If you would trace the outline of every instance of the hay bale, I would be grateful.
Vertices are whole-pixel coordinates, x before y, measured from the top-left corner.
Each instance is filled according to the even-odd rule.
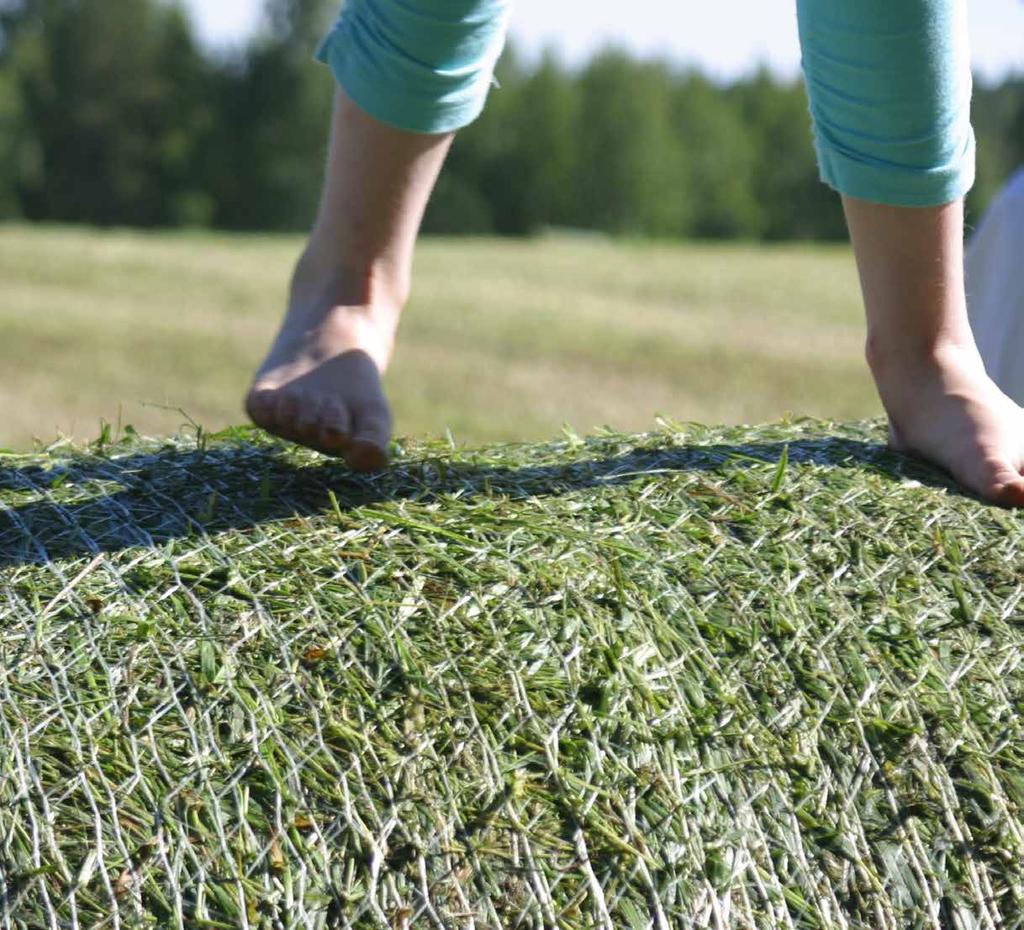
[[[0,459],[0,744],[0,924],[4,927],[321,927],[798,928],[1019,927],[1022,920],[1024,836],[1024,624],[1020,517],[960,495],[930,469],[885,451],[879,422],[840,425],[801,420],[757,428],[719,429],[665,422],[657,432],[459,451],[439,443],[409,443],[390,471],[370,478],[250,432],[50,450]]]

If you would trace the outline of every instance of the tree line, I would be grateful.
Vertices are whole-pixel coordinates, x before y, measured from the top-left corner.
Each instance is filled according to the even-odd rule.
[[[337,0],[266,0],[267,28],[237,51],[217,54],[202,48],[183,9],[168,0],[0,0],[0,218],[151,227],[210,227],[237,230],[298,230],[307,228],[314,217],[325,154],[334,81],[311,55],[336,11]],[[427,232],[526,235],[548,227],[569,227],[627,235],[785,240],[842,238],[846,233],[837,196],[818,180],[805,92],[799,80],[784,81],[763,70],[727,84],[666,61],[639,60],[619,50],[604,49],[580,67],[569,68],[552,53],[526,59],[510,44],[501,62],[484,115],[458,135],[424,221]],[[978,176],[967,206],[975,219],[1008,174],[1024,160],[1024,81],[1024,75],[991,87],[976,82],[973,117],[978,143]]]

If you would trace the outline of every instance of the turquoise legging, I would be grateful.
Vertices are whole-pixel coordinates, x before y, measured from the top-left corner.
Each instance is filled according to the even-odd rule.
[[[804,71],[822,180],[845,195],[899,206],[931,206],[953,201],[966,194],[974,180],[974,139],[969,116],[971,85],[965,0],[796,0]],[[330,66],[343,89],[356,104],[383,122],[416,132],[441,133],[458,129],[475,119],[483,108],[504,42],[512,0],[346,0],[340,17],[316,55]]]

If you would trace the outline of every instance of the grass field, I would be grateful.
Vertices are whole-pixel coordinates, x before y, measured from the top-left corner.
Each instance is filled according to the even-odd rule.
[[[800,422],[748,430],[669,424],[649,433],[453,451],[445,442],[410,443],[390,470],[371,477],[252,432],[0,456],[0,927],[207,930],[690,930],[1019,930],[1024,924],[1024,531],[1019,517],[949,491],[937,473],[884,450],[881,425]]]
[[[527,241],[427,240],[419,250],[414,294],[389,382],[400,436],[442,435],[447,426],[459,443],[548,438],[566,422],[582,434],[601,424],[629,431],[653,428],[655,414],[702,422],[757,423],[792,413],[849,419],[881,413],[862,361],[862,322],[855,272],[849,250],[840,247],[649,244],[562,237]],[[89,440],[98,434],[101,421],[130,423],[146,434],[166,434],[180,427],[183,416],[151,405],[179,408],[210,430],[241,421],[240,398],[274,331],[300,238],[185,234],[150,234],[9,226],[0,228],[0,366],[0,446],[29,449],[34,436],[47,443],[60,433]]]

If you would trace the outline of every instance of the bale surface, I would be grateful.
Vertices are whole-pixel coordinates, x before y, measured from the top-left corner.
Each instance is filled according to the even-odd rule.
[[[999,928],[1024,926],[1024,626],[1021,517],[966,497],[927,467],[885,451],[881,424],[796,421],[755,428],[715,428],[666,422],[659,431],[460,451],[441,443],[408,443],[389,471],[369,477],[249,431],[157,442],[143,439],[0,458],[0,927],[342,928],[692,928]]]

